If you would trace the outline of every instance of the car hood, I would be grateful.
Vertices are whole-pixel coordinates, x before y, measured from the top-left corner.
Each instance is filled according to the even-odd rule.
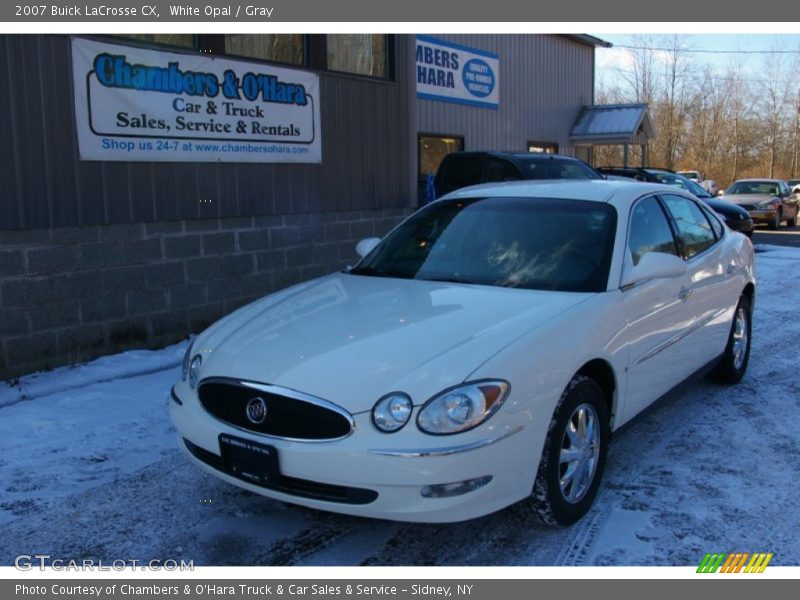
[[[766,202],[770,202],[776,198],[776,196],[768,194],[726,194],[723,198],[727,201],[739,205],[744,204],[749,205],[753,205]]]
[[[595,294],[540,291],[341,274],[330,275],[267,297],[240,309],[212,326],[195,340],[192,352],[204,354],[201,378],[224,376],[278,385],[327,399],[354,413],[369,410],[380,396],[392,391],[424,390],[427,395],[461,382],[483,362],[525,333]],[[428,399],[411,395],[416,405]]]

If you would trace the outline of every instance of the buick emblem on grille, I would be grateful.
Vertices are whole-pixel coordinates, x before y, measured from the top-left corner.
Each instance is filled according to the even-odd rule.
[[[260,397],[254,397],[248,401],[245,411],[249,421],[256,425],[263,423],[267,415],[267,405],[265,400]]]

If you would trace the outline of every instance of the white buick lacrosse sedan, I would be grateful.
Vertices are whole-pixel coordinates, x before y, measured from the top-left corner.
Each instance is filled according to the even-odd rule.
[[[284,501],[342,513],[406,521],[447,522],[471,519],[521,501],[545,523],[566,525],[578,520],[590,507],[600,484],[612,432],[693,373],[707,369],[722,383],[737,383],[747,370],[755,283],[752,245],[746,237],[728,230],[713,212],[696,198],[668,186],[620,181],[498,183],[463,189],[422,208],[382,239],[363,240],[357,247],[363,258],[354,268],[300,284],[252,303],[216,323],[195,339],[185,358],[182,379],[172,388],[171,416],[187,452],[198,465],[229,483]]]

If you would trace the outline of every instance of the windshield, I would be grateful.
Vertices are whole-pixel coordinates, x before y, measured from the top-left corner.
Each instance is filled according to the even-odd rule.
[[[650,171],[653,176],[661,183],[678,187],[687,191],[700,198],[709,198],[713,196],[710,193],[697,183],[680,174],[656,171]]]
[[[735,183],[725,192],[728,194],[755,194],[778,195],[780,194],[778,183],[765,181],[740,181]]]
[[[699,179],[699,173],[695,171],[680,171],[679,174],[688,178],[695,179]]]
[[[593,169],[581,161],[555,158],[533,159],[522,158],[517,161],[526,179],[603,179],[603,177]]]
[[[390,234],[352,270],[351,274],[548,290],[587,292],[606,291],[616,225],[616,212],[610,205],[596,202],[531,198],[480,198],[437,201],[420,210]]]

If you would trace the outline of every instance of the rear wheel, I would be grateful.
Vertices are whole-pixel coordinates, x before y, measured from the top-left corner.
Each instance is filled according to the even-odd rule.
[[[554,525],[569,525],[577,521],[589,510],[597,493],[604,469],[610,435],[608,410],[602,390],[594,380],[582,375],[576,375],[567,387],[560,398],[550,424],[533,490],[529,502],[537,518],[545,524]]]
[[[727,344],[722,358],[712,373],[720,383],[732,384],[738,383],[743,377],[748,366],[751,341],[751,310],[750,299],[745,295],[741,295],[736,309]]]

